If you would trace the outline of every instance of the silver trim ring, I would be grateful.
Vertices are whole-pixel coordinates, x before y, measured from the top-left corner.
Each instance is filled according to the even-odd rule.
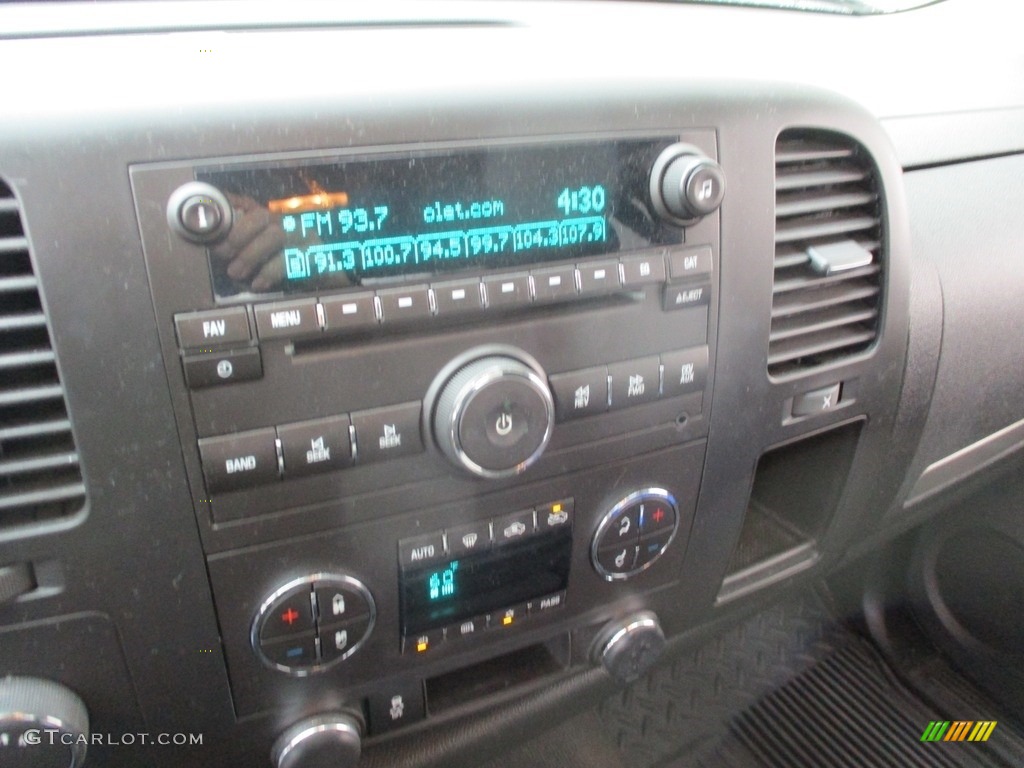
[[[603,518],[592,538],[591,545],[591,560],[596,572],[607,581],[623,581],[645,571],[661,557],[674,540],[678,532],[680,517],[677,500],[667,489],[653,487],[634,492],[620,500]],[[675,523],[669,538],[656,555],[640,567],[621,573],[611,573],[604,569],[599,562],[598,557],[599,542],[623,510],[649,499],[657,499],[671,506],[675,514]]]
[[[262,603],[253,621],[250,633],[250,643],[258,658],[266,666],[296,677],[304,677],[325,672],[356,653],[365,643],[371,635],[375,625],[376,615],[375,602],[368,588],[359,580],[349,575],[325,572],[318,572],[291,580],[272,592]],[[327,663],[291,667],[274,662],[263,653],[259,636],[265,617],[271,605],[284,594],[304,584],[309,584],[311,592],[315,583],[327,586],[334,584],[344,585],[359,593],[365,600],[369,610],[369,621],[364,635],[344,653]],[[320,624],[314,613],[314,627],[318,653],[320,649]],[[311,603],[311,610],[316,608]]]
[[[484,478],[495,479],[512,477],[522,473],[539,459],[550,441],[555,419],[554,402],[546,382],[526,364],[515,358],[495,359],[492,367],[473,377],[463,385],[454,398],[447,430],[447,437],[457,459],[469,471]],[[540,444],[526,459],[505,470],[492,470],[481,466],[465,453],[458,432],[465,408],[472,397],[497,380],[516,377],[524,380],[541,398],[545,405],[546,427]],[[510,361],[513,365],[507,366]]]

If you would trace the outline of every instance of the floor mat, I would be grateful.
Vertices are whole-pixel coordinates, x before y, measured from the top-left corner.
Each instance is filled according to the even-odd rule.
[[[1007,768],[1024,764],[1024,742],[1013,723],[1000,718],[990,703],[966,681],[935,657],[924,664],[930,668],[927,691],[907,685],[895,674],[872,643],[851,633],[842,647],[782,687],[766,695],[732,719],[728,736],[702,756],[685,755],[669,764],[674,768],[806,768],[822,766],[909,766],[923,768]],[[936,740],[923,740],[927,734]]]

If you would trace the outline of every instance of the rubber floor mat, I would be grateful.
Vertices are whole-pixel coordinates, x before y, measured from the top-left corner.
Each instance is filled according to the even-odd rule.
[[[703,756],[685,755],[670,763],[673,768],[817,768],[821,766],[907,766],[923,768],[1006,768],[1024,765],[1024,745],[1014,723],[1004,720],[969,684],[945,666],[941,675],[929,676],[929,701],[895,675],[873,644],[851,633],[843,646],[778,689],[767,694],[732,719],[729,735]],[[987,741],[971,740],[987,733]],[[938,738],[934,741],[922,740],[926,734]]]

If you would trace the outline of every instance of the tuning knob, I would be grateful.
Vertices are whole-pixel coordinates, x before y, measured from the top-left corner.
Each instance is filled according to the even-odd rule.
[[[666,641],[656,615],[649,611],[642,611],[622,621],[611,622],[600,634],[596,646],[596,655],[600,662],[613,677],[623,683],[628,683],[637,679],[655,664],[664,649]]]
[[[434,435],[441,450],[455,465],[481,477],[494,478],[510,477],[522,472],[538,459],[548,444],[554,423],[554,402],[544,374],[539,366],[511,353],[487,355],[470,362],[454,373],[441,387],[433,417]]]
[[[272,749],[271,760],[275,768],[352,768],[358,763],[361,752],[361,726],[355,718],[345,713],[331,713],[312,717],[299,721],[279,736]]]
[[[89,735],[89,721],[85,704],[75,693],[61,684],[40,678],[10,676],[0,680],[0,751],[5,765],[39,768],[76,768],[84,763]]]
[[[680,143],[667,147],[653,164],[650,181],[650,191],[653,204],[658,213],[670,222],[678,224],[690,224],[718,209],[723,199],[725,190],[725,177],[721,166],[694,146]]]

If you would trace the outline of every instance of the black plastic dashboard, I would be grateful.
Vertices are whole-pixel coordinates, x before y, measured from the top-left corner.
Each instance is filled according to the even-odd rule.
[[[307,4],[221,3],[26,4],[0,7],[0,190],[0,419],[0,557],[6,593],[0,607],[0,672],[62,683],[84,700],[93,733],[202,734],[202,744],[95,743],[85,765],[264,765],[289,729],[339,712],[360,734],[364,765],[478,764],[542,723],[594,703],[612,684],[599,660],[621,630],[654,617],[670,643],[874,549],[934,514],[940,494],[1024,445],[1019,252],[1024,191],[1024,62],[1010,34],[991,18],[1001,6],[953,1],[899,15],[860,18],[738,8],[636,3]],[[257,288],[215,276],[227,241],[257,219],[278,237],[297,223],[282,207],[290,196],[303,211],[348,230],[371,208],[381,237],[359,236],[365,274]],[[675,217],[659,203],[667,149],[683,145],[723,170],[721,207]],[[184,204],[212,212],[232,221],[206,241],[181,235]],[[368,260],[405,247],[417,267],[376,274]],[[537,440],[520,456],[502,440],[521,418]],[[300,242],[307,254],[343,254],[331,231]],[[382,223],[405,206],[416,223],[388,232]],[[966,57],[948,53],[972,34],[987,41]],[[292,270],[279,241],[262,258]],[[446,194],[474,213],[445,213]]]

